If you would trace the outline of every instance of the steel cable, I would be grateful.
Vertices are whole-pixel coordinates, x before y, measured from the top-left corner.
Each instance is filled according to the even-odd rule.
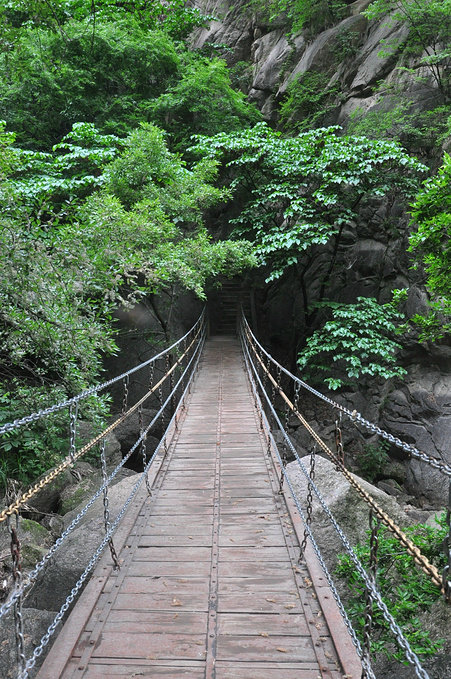
[[[162,411],[168,404],[172,394],[169,395],[162,406],[131,448],[127,454],[115,468],[85,506],[72,521],[63,533],[52,546],[40,562],[28,574],[20,592],[15,590],[8,601],[0,607],[0,619],[8,612],[22,593],[29,589],[35,582],[40,572],[42,572],[48,562],[65,540],[81,521],[91,507],[109,485],[132,455],[147,434],[152,428],[160,416]],[[174,388],[173,393],[175,393],[182,381],[186,377],[190,367],[195,359],[199,357],[204,343],[204,338],[198,345],[194,353]],[[188,384],[191,380],[188,376]],[[186,394],[186,389],[182,392]]]
[[[279,371],[280,370],[297,384],[342,413],[347,415],[354,423],[359,423],[368,430],[380,436],[404,451],[408,453],[414,458],[419,460],[440,471],[447,476],[451,478],[451,466],[419,450],[414,446],[403,441],[397,437],[387,432],[377,425],[367,420],[359,413],[355,410],[352,411],[345,407],[339,404],[315,389],[302,380],[291,373],[274,359],[257,340],[252,332],[248,323],[243,315],[243,319],[247,331],[251,336],[254,343],[267,357]]]
[[[351,546],[348,540],[330,510],[316,485],[309,475],[290,439],[283,427],[279,417],[272,404],[270,399],[265,390],[263,390],[265,399],[278,426],[283,435],[286,442],[292,451],[308,483],[312,488],[328,518],[338,535],[346,551],[349,555],[357,571],[364,582],[371,597],[381,611],[399,645],[403,650],[407,659],[414,667],[417,676],[421,679],[429,679],[428,675],[421,665],[419,660],[391,614],[381,596]],[[272,434],[269,429],[269,433],[283,473],[285,477],[294,501],[304,524],[305,529],[312,540],[312,533],[288,475],[283,466],[283,461],[279,453],[277,445]],[[328,571],[316,543],[312,542],[333,594],[335,601],[340,602],[339,609],[343,616],[344,608]],[[250,355],[242,333],[242,341],[256,380],[262,390],[262,384]],[[351,632],[346,621],[352,626],[346,614],[344,620],[353,640],[356,639],[355,631]],[[360,644],[356,648],[362,650]]]
[[[34,667],[38,659],[49,642],[70,606],[73,603],[83,584],[94,567],[100,558],[102,553],[115,531],[125,513],[141,486],[152,464],[164,443],[167,433],[171,428],[174,422],[181,404],[185,398],[195,374],[195,371],[199,361],[205,341],[205,331],[204,331],[198,345],[199,350],[194,355],[196,359],[195,365],[189,378],[188,383],[183,392],[177,405],[177,408],[170,420],[166,429],[157,447],[142,473],[139,480],[135,485],[121,510],[100,544],[87,566],[68,596],[38,645],[35,649],[32,656],[26,663],[23,671],[19,673],[18,679],[28,679],[29,673]],[[176,387],[178,389],[179,380]]]
[[[153,394],[176,369],[183,359],[189,352],[196,341],[200,331],[198,330],[187,350],[171,367],[167,373],[142,398],[124,413],[108,427],[81,448],[78,452],[70,454],[65,460],[48,473],[12,503],[0,512],[0,523],[6,520],[7,517],[17,513],[19,509],[47,485],[61,474],[65,470],[72,466],[74,462],[81,458],[107,435],[120,425],[144,403]]]

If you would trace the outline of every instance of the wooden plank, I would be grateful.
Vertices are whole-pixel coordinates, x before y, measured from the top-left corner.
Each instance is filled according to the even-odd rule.
[[[139,548],[168,547],[174,546],[177,547],[211,547],[212,543],[212,535],[205,535],[205,531],[201,531],[196,534],[192,530],[193,535],[181,534],[181,530],[176,533],[159,535],[149,535],[147,534],[141,537],[139,544]],[[189,531],[189,521],[187,521],[186,529]]]
[[[92,655],[93,658],[125,658],[156,660],[184,659],[203,660],[205,656],[205,634],[200,635],[188,634],[156,634],[122,633],[109,632],[108,634],[103,634]]]
[[[316,659],[311,638],[307,636],[272,636],[268,637],[236,635],[219,635],[217,642],[217,660],[239,661],[278,662],[290,662],[315,663]]]
[[[253,588],[251,591],[244,591],[239,594],[233,593],[228,593],[220,594],[218,600],[218,612],[227,613],[277,613],[281,614],[292,613],[300,613],[303,609],[302,603],[296,595],[291,595],[288,591],[280,593]]]
[[[174,576],[185,577],[200,576],[208,578],[210,571],[210,560],[192,562],[186,561],[151,561],[147,559],[147,555],[143,555],[142,561],[135,556],[128,569],[128,574],[136,576],[149,576],[153,575],[158,576]]]
[[[171,444],[164,470],[157,480],[153,497],[147,500],[120,556],[125,566],[104,585],[81,633],[66,671],[46,679],[85,679],[146,677],[223,679],[339,679],[333,662],[326,659],[325,649],[332,649],[331,638],[321,617],[321,637],[312,635],[318,604],[304,588],[288,549],[293,531],[282,498],[275,494],[268,468],[266,445],[262,441],[235,341],[210,343],[188,404],[189,416],[180,422],[175,449]],[[327,590],[323,587],[322,599],[327,600]]]
[[[119,593],[116,597],[114,605],[117,610],[172,610],[176,612],[185,610],[194,611],[208,611],[207,599],[203,593],[195,593],[193,592],[179,596],[175,596],[176,592],[160,593],[141,593],[137,594],[129,593]]]
[[[176,610],[168,611],[130,610],[121,610],[113,608],[109,614],[104,627],[105,632],[113,631],[119,633],[130,631],[130,629],[139,630],[143,634],[165,633],[168,634],[185,634],[192,633],[196,635],[202,635],[206,629],[206,615],[202,612],[180,611]]]
[[[83,673],[83,679],[105,679],[108,677],[114,677],[117,679],[130,679],[134,678],[138,679],[178,679],[182,678],[187,679],[188,677],[199,678],[204,677],[204,668],[196,667],[192,666],[188,667],[163,666],[159,663],[152,666],[134,662],[130,665],[118,665],[116,660],[116,664],[94,663],[90,664],[85,673]]]
[[[302,664],[264,663],[222,662],[218,661],[216,665],[216,679],[257,679],[321,679],[317,667],[309,669]]]
[[[262,636],[262,637],[279,635],[286,636],[290,636],[309,635],[309,629],[304,615],[300,614],[292,614],[287,611],[285,614],[264,614],[256,613],[250,614],[244,613],[218,613],[218,633],[221,635],[227,635]]]
[[[210,562],[211,549],[207,547],[167,547],[169,546],[157,547],[139,547],[136,558],[141,559],[149,559],[153,561],[176,561],[181,562],[206,561]]]

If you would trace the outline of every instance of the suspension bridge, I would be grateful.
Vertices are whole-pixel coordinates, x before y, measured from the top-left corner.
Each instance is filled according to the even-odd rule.
[[[122,375],[65,402],[0,427],[0,436],[66,411],[70,432],[68,457],[0,512],[0,521],[11,536],[13,586],[8,599],[0,608],[0,623],[13,626],[18,662],[9,675],[18,679],[76,679],[189,676],[210,679],[329,679],[374,678],[370,649],[372,613],[378,608],[416,676],[425,679],[429,677],[382,599],[374,577],[374,564],[362,565],[314,483],[315,451],[306,466],[285,430],[288,416],[296,415],[322,453],[329,456],[369,506],[375,521],[384,523],[449,602],[450,597],[451,528],[444,546],[447,564],[440,573],[347,470],[340,440],[334,453],[301,414],[300,395],[304,388],[343,416],[400,446],[408,453],[451,478],[451,468],[320,394],[280,366],[259,344],[243,317],[238,336],[217,336],[206,340],[206,320],[204,314],[189,333],[162,353]],[[34,569],[25,574],[21,566],[19,514],[43,488],[90,451],[99,450],[104,482]],[[44,578],[47,564],[56,562],[69,536],[99,499],[106,533],[40,642],[27,654],[23,609],[28,593]],[[365,638],[358,640],[315,539],[311,496],[316,495],[367,590]],[[107,428],[77,450],[77,426],[83,401],[119,383],[123,386],[122,411]],[[105,469],[105,436],[137,412],[140,424],[136,442],[113,472]],[[109,487],[131,454],[141,454],[143,469],[124,505],[113,515],[109,508]],[[288,456],[295,458],[309,483],[308,498],[297,498],[285,468]],[[164,434],[151,456],[146,449],[146,437],[158,421]],[[158,403],[157,414],[145,428],[142,408],[151,400]],[[145,393],[129,404],[132,380],[148,384]]]

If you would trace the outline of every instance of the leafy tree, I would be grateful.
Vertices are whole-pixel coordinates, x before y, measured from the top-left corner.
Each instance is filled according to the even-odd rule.
[[[73,395],[95,382],[102,369],[101,354],[116,352],[113,311],[119,305],[129,307],[146,295],[159,293],[169,285],[178,285],[204,298],[206,281],[219,274],[232,275],[255,263],[248,244],[237,242],[213,243],[201,221],[203,210],[226,197],[226,192],[210,185],[216,174],[215,161],[202,161],[191,171],[186,168],[180,158],[167,150],[163,132],[147,124],[123,141],[124,150],[108,166],[98,182],[104,188],[93,193],[68,214],[65,206],[52,212],[50,203],[44,211],[32,209],[18,198],[17,182],[10,181],[9,174],[17,175],[29,156],[11,147],[15,136],[0,130],[0,143],[3,148],[0,183],[0,265],[2,272],[0,283],[0,421],[5,421],[10,410],[7,394],[15,394],[15,415],[25,414],[32,404],[48,403],[50,399]],[[50,440],[34,430],[29,441],[40,440],[31,456],[32,443],[25,449],[9,438],[5,444],[9,470],[19,466],[25,476],[36,472],[60,451],[58,430],[52,434],[48,456],[41,459],[42,449]],[[87,172],[92,171],[91,162],[99,162],[98,168],[108,159],[101,152],[114,148],[115,139],[99,136],[90,125],[74,127],[72,142],[91,137],[95,143],[104,142],[88,159]],[[23,170],[21,189],[23,195],[34,195],[36,179]],[[82,193],[87,189],[80,176],[80,151],[71,155],[79,183],[74,188]],[[105,411],[105,404],[101,400],[81,415],[91,419]],[[67,156],[60,166],[62,186],[68,181],[64,174],[71,165]],[[57,165],[54,161],[52,181],[57,181]],[[133,190],[131,194],[125,178],[130,179]]]
[[[260,264],[266,267],[268,282],[290,275],[299,288],[304,311],[301,341],[313,333],[324,316],[321,306],[328,296],[331,286],[343,272],[342,257],[347,240],[358,237],[361,209],[372,202],[395,195],[413,196],[419,184],[419,175],[427,169],[409,156],[395,142],[371,140],[364,137],[340,136],[338,128],[323,128],[300,134],[293,138],[284,138],[264,124],[259,124],[252,129],[233,134],[219,134],[212,138],[198,138],[194,149],[207,157],[222,159],[234,188],[239,190],[244,207],[234,219],[236,235],[248,238],[253,244]],[[341,358],[360,375],[364,363],[369,374],[381,374],[385,368],[375,369],[375,354],[391,363],[390,357],[395,345],[384,339],[390,329],[390,318],[382,331],[384,308],[378,316],[371,300],[350,307],[349,314],[340,306],[332,308],[336,317],[340,316],[340,325],[344,326],[347,318],[352,333],[352,311],[358,312],[366,316],[371,326],[373,348],[346,346],[350,359]],[[307,355],[312,359],[315,352],[321,355],[321,344],[312,341]],[[380,341],[384,356],[375,350],[379,336]],[[309,282],[313,276],[316,282],[314,287]],[[358,361],[353,354],[361,354]]]
[[[253,2],[252,5],[258,11],[265,11],[271,19],[278,17],[282,14],[286,15],[291,27],[293,34],[299,32],[305,28],[316,34],[337,23],[345,17],[347,9],[347,4],[346,0],[270,0],[263,9],[260,3]]]
[[[92,123],[75,123],[70,133],[63,138],[61,142],[53,147],[53,153],[48,153],[17,148],[11,149],[14,155],[16,172],[11,174],[10,185],[21,199],[33,206],[41,208],[44,202],[50,203],[54,206],[63,202],[84,197],[105,183],[103,168],[114,159],[125,144],[125,140],[113,135],[101,135]]]
[[[447,100],[450,96],[451,52],[450,48],[451,32],[451,0],[398,0],[374,0],[364,13],[370,19],[390,16],[392,20],[398,20],[406,23],[410,30],[406,46],[408,51],[421,55],[416,67],[424,66],[429,70],[443,96]]]
[[[23,0],[10,0],[0,3],[0,11],[3,11],[5,19],[15,26],[35,25],[39,27],[45,27],[66,37],[66,24],[73,19],[81,21],[89,18],[92,28],[92,34],[95,34],[97,21],[113,22],[131,17],[147,30],[162,30],[175,39],[179,40],[187,37],[195,27],[204,26],[214,17],[202,14],[199,9],[191,6],[184,0],[153,0],[149,2],[145,0],[123,0],[119,3],[115,0],[98,0],[94,2],[86,0],[66,0],[62,2],[52,2],[48,0],[34,0],[30,2]]]
[[[417,259],[416,266],[423,265],[426,273],[426,284],[433,296],[431,307],[431,313],[427,316],[416,315],[412,320],[423,330],[420,339],[443,337],[444,332],[451,332],[451,322],[445,318],[451,316],[451,157],[445,153],[444,161],[437,174],[424,182],[423,188],[418,194],[412,205],[412,217],[418,228],[410,237],[410,251],[414,253]]]
[[[329,88],[327,85],[330,78],[327,74],[311,71],[300,74],[287,86],[287,97],[282,103],[280,109],[280,118],[285,130],[299,132],[308,130],[319,125],[327,113],[333,108],[338,90],[337,86]]]
[[[185,54],[179,77],[159,98],[148,103],[148,116],[171,134],[171,146],[178,151],[185,151],[191,142],[191,135],[196,134],[213,135],[219,132],[238,130],[260,120],[261,116],[255,106],[248,104],[243,93],[232,88],[229,73],[224,60],[217,58],[209,59]]]
[[[379,305],[376,299],[359,297],[356,304],[348,304],[328,302],[327,307],[332,310],[332,318],[328,320],[306,340],[306,347],[299,353],[298,364],[301,369],[308,368],[305,372],[306,376],[328,375],[323,379],[330,389],[337,389],[345,384],[346,378],[331,376],[331,365],[336,364],[337,369],[332,372],[343,374],[350,380],[354,380],[364,375],[379,376],[385,379],[406,375],[406,370],[396,364],[396,354],[402,347],[390,337],[396,332],[396,324],[404,317],[390,304]]]
[[[6,120],[9,129],[16,132],[18,143],[24,148],[45,150],[57,143],[68,133],[75,122],[93,122],[102,133],[125,134],[147,117],[142,108],[145,102],[160,95],[178,70],[179,60],[173,43],[168,36],[160,32],[143,30],[135,21],[125,19],[116,23],[97,24],[96,33],[92,36],[86,23],[72,22],[65,27],[65,35],[36,29],[23,29],[13,49],[0,55],[0,117]]]

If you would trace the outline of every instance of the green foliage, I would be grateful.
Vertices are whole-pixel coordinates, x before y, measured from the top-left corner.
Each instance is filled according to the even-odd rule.
[[[26,412],[79,392],[96,382],[102,369],[102,354],[116,352],[112,311],[120,305],[130,307],[145,295],[161,292],[166,286],[177,284],[203,297],[207,280],[217,275],[234,275],[255,262],[248,243],[232,242],[213,243],[202,223],[203,210],[224,198],[225,192],[210,185],[216,174],[216,163],[205,159],[189,171],[179,157],[168,151],[162,131],[148,124],[130,134],[126,140],[102,136],[90,125],[76,125],[69,141],[65,140],[56,150],[56,156],[34,154],[27,170],[31,173],[43,164],[52,167],[52,192],[58,181],[67,188],[66,172],[74,171],[78,183],[79,203],[69,211],[63,200],[61,209],[55,211],[50,200],[44,210],[20,200],[18,181],[7,176],[8,170],[16,177],[20,170],[17,165],[31,156],[9,146],[15,138],[0,128],[0,140],[5,152],[0,188],[1,215],[0,222],[0,383],[3,390],[0,400],[0,421],[6,421]],[[3,475],[12,473],[27,481],[58,459],[64,434],[57,423],[42,431],[38,428],[28,429],[22,443],[10,436],[0,444],[3,455]],[[94,165],[100,173],[104,164],[116,155],[96,184],[104,187],[86,198],[80,197],[89,185],[92,190],[91,174],[83,183],[82,168],[91,173]],[[37,197],[35,175],[21,179],[21,195]],[[103,412],[103,402],[98,402],[81,415],[90,421]],[[28,194],[24,188],[28,180],[31,187]]]
[[[48,149],[69,133],[73,123],[81,121],[94,123],[102,133],[125,134],[146,118],[142,108],[148,100],[159,96],[177,71],[179,62],[174,45],[168,36],[162,33],[145,31],[131,20],[114,23],[97,24],[94,36],[85,23],[72,22],[65,27],[64,35],[36,29],[22,30],[12,50],[3,52],[0,56],[0,117],[6,120],[9,129],[16,132],[18,142],[23,148]]]
[[[365,135],[372,139],[386,138],[396,140],[411,152],[425,154],[433,152],[449,137],[451,107],[447,105],[442,105],[428,111],[417,111],[413,101],[401,95],[382,93],[379,100],[383,108],[366,112],[362,109],[356,109],[351,116],[348,126],[348,133],[358,135]]]
[[[419,227],[410,237],[410,245],[409,250],[414,253],[417,259],[416,266],[422,265],[426,273],[426,284],[433,296],[430,315],[426,316],[417,315],[413,320],[422,330],[421,339],[442,337],[444,333],[451,331],[451,322],[443,318],[444,313],[448,318],[451,314],[451,157],[445,153],[443,164],[436,175],[425,181],[423,187],[412,206],[411,214],[414,222]]]
[[[233,188],[239,186],[244,192],[244,207],[236,220],[236,233],[252,240],[261,264],[269,266],[269,281],[278,278],[290,267],[301,264],[303,253],[311,248],[324,245],[341,233],[344,227],[358,218],[358,208],[366,201],[387,195],[394,191],[398,194],[413,195],[418,187],[418,174],[426,169],[417,161],[406,154],[397,143],[385,141],[373,141],[363,137],[341,136],[337,127],[318,129],[303,133],[293,138],[285,138],[261,122],[250,130],[229,134],[219,134],[212,138],[200,137],[192,150],[207,157],[221,159],[233,172]]]
[[[346,304],[329,302],[323,303],[332,311],[332,318],[306,339],[306,345],[298,359],[298,365],[307,376],[318,379],[319,375],[327,375],[323,381],[332,389],[337,389],[350,380],[355,381],[364,375],[377,376],[387,379],[404,375],[407,371],[396,364],[396,354],[402,347],[389,336],[394,334],[396,327],[395,323],[401,319],[401,315],[389,304],[379,305],[375,299],[359,297],[356,304]]]
[[[303,132],[318,126],[335,104],[335,100],[338,93],[338,86],[328,87],[329,75],[314,71],[308,71],[297,76],[289,85],[287,89],[287,97],[283,102],[280,108],[280,116],[282,124],[287,131]]]
[[[11,174],[10,184],[17,196],[32,206],[40,206],[45,202],[51,201],[53,205],[60,205],[64,201],[82,198],[104,184],[105,178],[103,174],[104,167],[114,159],[124,145],[124,140],[114,135],[101,135],[92,123],[75,123],[70,133],[58,144],[53,147],[53,153],[48,153],[15,148],[11,150],[14,155],[15,172]]]
[[[27,485],[64,459],[68,452],[68,421],[67,412],[62,411],[31,424],[22,429],[3,434],[0,440],[0,492],[6,485],[8,478],[14,478],[22,484]],[[62,385],[38,385],[27,384],[17,378],[10,382],[0,383],[0,425],[50,406],[55,403],[67,399],[68,394]],[[100,431],[108,411],[108,396],[94,395],[82,402],[79,415],[84,419],[88,419],[94,425],[93,433]]]
[[[88,20],[92,27],[92,34],[96,33],[96,22],[101,21],[115,22],[131,18],[146,30],[162,30],[176,40],[185,39],[192,31],[196,27],[206,26],[214,17],[202,14],[199,9],[191,7],[185,0],[153,0],[149,3],[145,0],[123,0],[119,3],[115,0],[98,0],[92,3],[85,0],[67,0],[63,2],[54,2],[38,0],[27,1],[23,0],[9,0],[0,3],[0,11],[3,11],[5,19],[15,26],[21,26],[34,25],[38,27],[44,27],[65,36],[66,24],[73,19],[79,21]]]
[[[389,443],[382,439],[378,445],[368,444],[364,444],[362,453],[358,459],[359,468],[364,478],[373,483],[381,474],[389,459],[388,453]]]
[[[436,654],[443,644],[442,640],[432,641],[429,632],[421,629],[418,617],[419,613],[426,611],[441,597],[440,591],[415,563],[413,558],[408,555],[396,539],[383,525],[379,532],[377,582],[384,601],[408,640],[414,652],[419,656],[430,656]],[[355,629],[362,642],[363,637],[365,602],[365,589],[348,555],[341,555],[337,569],[337,574],[346,579],[351,592],[351,598],[346,608]],[[404,529],[408,536],[420,549],[425,556],[441,570],[445,563],[441,545],[447,531],[442,519],[440,529],[421,524]],[[392,634],[378,609],[374,605],[372,618],[373,622],[371,645],[372,653],[382,653],[403,662],[405,658],[404,652],[395,646]],[[358,556],[364,563],[369,561],[369,544],[355,547]]]
[[[250,4],[256,11],[263,11],[271,21],[282,14],[286,16],[287,23],[291,28],[292,33],[297,33],[307,28],[311,35],[315,35],[342,20],[347,15],[347,4],[346,0],[269,0],[262,9],[261,3],[251,1]]]
[[[400,0],[374,0],[364,13],[369,19],[380,18],[390,14],[391,20],[397,20],[405,22],[410,29],[406,45],[406,53],[414,53],[420,57],[414,70],[423,65],[429,70],[444,98],[448,99],[450,95],[450,77],[451,55],[450,45],[451,33],[451,0]]]
[[[157,99],[148,103],[148,116],[156,123],[168,131],[171,138],[171,147],[177,151],[185,151],[190,144],[193,133],[212,135],[222,131],[231,131],[238,130],[260,120],[261,116],[255,106],[248,104],[243,93],[235,90],[231,87],[230,75],[224,60],[216,58],[210,59],[185,54],[183,64],[180,70],[180,77]]]

